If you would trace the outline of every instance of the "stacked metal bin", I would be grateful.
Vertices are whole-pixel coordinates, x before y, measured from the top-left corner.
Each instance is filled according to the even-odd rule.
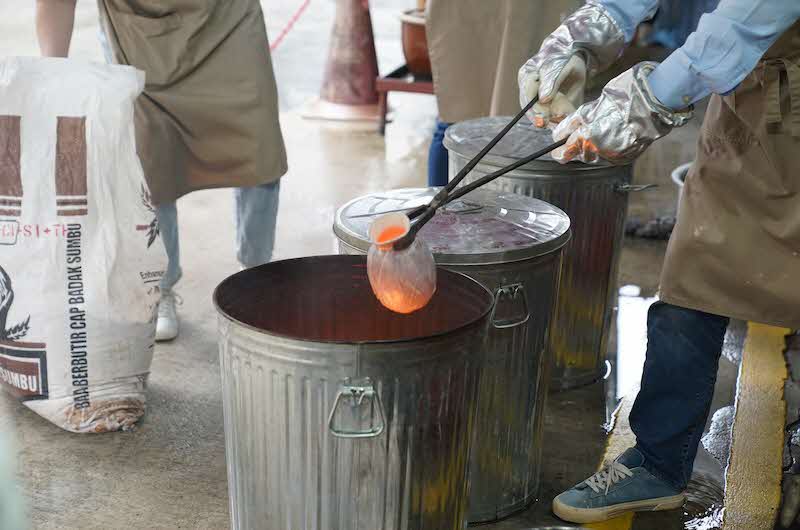
[[[492,521],[522,510],[537,497],[541,469],[542,431],[551,360],[551,332],[557,299],[563,249],[570,237],[570,221],[564,212],[544,202],[515,194],[480,189],[444,207],[418,234],[429,246],[438,265],[465,274],[481,283],[495,294],[495,306],[486,349],[487,360],[481,375],[470,475],[471,486],[467,519],[471,523]],[[364,254],[369,250],[368,230],[373,219],[383,213],[408,210],[430,201],[437,190],[433,188],[391,190],[358,198],[337,210],[334,228],[342,254]]]
[[[499,191],[516,193],[546,201],[565,211],[570,218],[573,236],[565,251],[557,319],[553,337],[555,360],[552,384],[557,388],[571,388],[591,383],[603,375],[608,339],[613,312],[618,260],[621,253],[629,193],[648,188],[631,185],[631,166],[590,165],[579,163],[559,164],[547,155],[487,184],[489,188]],[[463,181],[468,183],[522,158],[552,143],[551,131],[534,128],[530,123],[518,123],[473,170]],[[449,151],[450,172],[453,176],[509,122],[510,118],[496,117],[466,121],[450,127],[443,142]]]

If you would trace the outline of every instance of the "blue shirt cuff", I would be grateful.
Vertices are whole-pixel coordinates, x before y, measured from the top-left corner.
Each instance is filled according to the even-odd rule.
[[[593,0],[597,3],[600,4],[605,8],[624,34],[626,43],[630,43],[634,37],[638,26],[642,21],[647,20],[653,17],[659,5],[659,0]]]
[[[647,80],[656,98],[664,105],[673,110],[681,110],[709,95],[710,91],[706,86],[699,73],[693,70],[690,59],[683,50],[679,49],[673,53],[651,73]]]

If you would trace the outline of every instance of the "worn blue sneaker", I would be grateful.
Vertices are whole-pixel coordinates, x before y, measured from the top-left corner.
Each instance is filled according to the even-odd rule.
[[[553,512],[561,519],[575,523],[585,523],[600,522],[634,511],[656,511],[676,509],[682,507],[685,501],[685,494],[675,489],[653,475],[643,467],[645,458],[636,448],[630,448],[604,469],[567,491],[556,497],[553,502]]]

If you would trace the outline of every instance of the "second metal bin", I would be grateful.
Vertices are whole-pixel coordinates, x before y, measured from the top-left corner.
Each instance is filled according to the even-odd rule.
[[[493,521],[524,509],[537,497],[540,476],[543,421],[551,360],[551,329],[557,299],[562,251],[570,236],[570,220],[564,212],[544,202],[512,193],[478,190],[442,208],[420,232],[420,236],[430,247],[438,265],[465,274],[481,283],[495,294],[496,305],[487,345],[487,360],[482,373],[471,465],[468,521],[472,523]],[[340,253],[365,254],[369,248],[368,230],[373,218],[382,213],[407,210],[430,201],[437,188],[397,190],[369,195],[354,200],[337,210],[334,231],[339,239]]]
[[[605,358],[614,305],[618,262],[622,247],[629,192],[648,188],[630,185],[632,176],[631,166],[592,165],[580,163],[560,164],[547,155],[507,174],[488,184],[488,188],[506,192],[513,192],[546,201],[564,210],[571,219],[573,237],[565,249],[562,281],[554,341],[555,364],[553,374],[553,385],[558,388],[571,388],[591,383],[601,378],[605,371]],[[473,170],[464,181],[469,182],[514,162],[550,144],[553,140],[550,131],[535,128],[529,123],[518,123]],[[506,125],[511,118],[496,117],[472,120],[456,124],[448,129],[444,143],[449,151],[450,172],[453,176]]]

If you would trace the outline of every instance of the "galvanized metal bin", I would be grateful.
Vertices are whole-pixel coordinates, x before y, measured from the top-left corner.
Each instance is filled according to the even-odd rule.
[[[472,523],[492,521],[525,508],[536,498],[540,480],[543,412],[548,388],[548,371],[550,364],[550,335],[557,295],[562,249],[569,239],[569,219],[562,211],[544,202],[509,193],[478,190],[442,209],[420,232],[420,236],[430,247],[438,264],[476,279],[495,293],[496,307],[487,345],[487,363],[482,375],[470,479],[471,485],[468,521]],[[389,211],[405,210],[429,202],[437,190],[433,188],[397,190],[358,198],[338,210],[334,227],[342,253],[363,254],[370,248],[367,233],[375,215]]]
[[[365,257],[329,256],[276,262],[241,272],[221,282],[213,297],[219,313],[220,353],[232,529],[274,530],[461,530],[466,506],[468,454],[476,407],[476,393],[493,297],[482,285],[462,275],[440,269],[437,292],[427,307],[409,316],[389,312],[377,302],[368,283]]]
[[[628,192],[643,188],[630,185],[632,175],[631,166],[588,165],[579,163],[559,164],[548,155],[497,179],[488,185],[493,189],[516,193],[543,200],[564,210],[571,219],[573,236],[565,251],[557,321],[554,331],[555,364],[553,374],[554,388],[572,388],[590,383],[601,377],[605,370],[605,356],[613,309],[617,270],[624,234],[624,221],[628,204]],[[529,123],[518,123],[464,180],[469,182],[518,160],[552,143],[550,131],[535,128]],[[479,118],[457,124],[448,129],[444,142],[449,152],[449,168],[452,177],[507,124],[510,118]]]

